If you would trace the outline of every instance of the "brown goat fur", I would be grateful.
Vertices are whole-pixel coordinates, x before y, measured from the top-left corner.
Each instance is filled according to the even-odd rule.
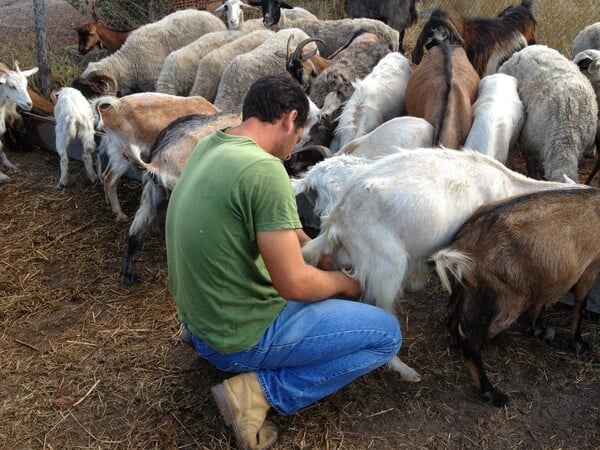
[[[123,44],[134,29],[120,30],[116,30],[99,24],[94,22],[86,22],[75,27],[78,37],[78,49],[80,54],[85,55],[95,47],[103,48],[107,49],[110,53],[116,52]]]
[[[524,315],[528,319],[535,334],[549,338],[553,335],[550,329],[545,329],[540,321],[541,312],[546,305],[557,302],[562,295],[572,290],[574,305],[570,338],[570,346],[579,353],[589,352],[589,345],[582,339],[580,331],[582,312],[593,283],[600,270],[600,237],[597,230],[600,225],[600,189],[575,189],[542,192],[515,197],[479,208],[459,230],[450,245],[433,256],[437,272],[445,287],[452,291],[450,302],[449,331],[453,340],[459,343],[468,362],[475,384],[483,395],[489,398],[496,407],[506,405],[507,397],[490,383],[481,360],[480,347]],[[453,276],[451,289],[446,270]]]
[[[428,21],[424,26],[418,38],[412,53],[412,59],[414,63],[419,64],[423,56],[424,47],[428,49],[435,45],[435,35],[443,29],[450,34],[457,34],[462,38],[467,56],[481,77],[496,72],[499,66],[515,52],[528,45],[535,44],[535,32],[536,22],[532,12],[533,0],[524,0],[520,5],[508,7],[495,18],[469,18],[461,17],[456,11],[445,9],[437,9],[433,11]]]
[[[424,118],[435,128],[433,145],[440,144],[448,148],[457,149],[464,144],[467,137],[473,121],[472,105],[477,96],[479,77],[469,61],[463,48],[456,45],[450,45],[446,39],[442,45],[434,47],[426,54],[421,63],[415,69],[407,84],[405,98],[407,115]]]
[[[131,144],[140,147],[142,153],[146,156],[162,130],[175,119],[191,114],[212,115],[220,112],[211,102],[200,96],[183,97],[157,93],[141,93],[118,98],[112,96],[99,98],[94,105],[97,114],[102,123],[101,128],[110,136],[113,143],[119,147],[125,159],[131,160]],[[103,175],[104,188],[107,200],[116,214],[118,222],[128,219],[121,209],[117,194],[116,182],[127,169],[112,160]],[[110,160],[113,151],[108,152]]]

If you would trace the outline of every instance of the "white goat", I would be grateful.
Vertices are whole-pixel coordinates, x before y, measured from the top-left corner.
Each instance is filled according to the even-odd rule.
[[[91,105],[79,90],[68,87],[63,87],[57,92],[54,110],[54,116],[56,121],[55,134],[56,150],[60,158],[60,177],[57,187],[59,189],[65,187],[68,182],[68,171],[69,157],[67,150],[69,143],[76,139],[80,139],[83,148],[82,157],[87,175],[92,183],[101,179],[101,166],[100,159],[96,150],[94,123],[94,117]]]
[[[371,131],[384,122],[402,114],[405,109],[405,93],[408,80],[412,73],[409,60],[400,53],[392,52],[383,57],[375,66],[371,72],[361,80],[353,81],[354,91],[351,96],[343,107],[335,132],[339,139],[339,144],[341,148],[350,141]]]
[[[6,131],[6,117],[10,114],[16,114],[15,106],[17,106],[27,111],[31,110],[33,104],[27,89],[27,77],[32,75],[39,71],[37,67],[21,72],[17,64],[15,72],[4,64],[0,62],[0,137],[2,137]],[[3,145],[0,139],[0,164],[4,167],[7,172],[15,172],[17,169],[8,159],[3,150]],[[9,177],[0,171],[0,183],[5,183],[9,181]]]
[[[471,150],[458,151],[441,148],[407,150],[376,160],[349,180],[327,218],[322,221],[321,234],[303,247],[303,254],[308,263],[315,265],[323,254],[331,255],[336,268],[352,266],[350,273],[363,287],[363,300],[393,312],[395,299],[402,296],[405,287],[415,290],[423,288],[429,272],[425,263],[428,257],[449,243],[456,231],[479,206],[489,202],[524,193],[551,189],[572,188],[573,184],[567,184],[534,180],[512,171],[496,160]],[[418,374],[395,357],[388,366],[400,372],[403,379],[419,381]]]
[[[483,77],[479,84],[477,99],[473,106],[473,123],[466,140],[464,146],[492,157],[505,164],[513,157],[513,152],[524,123],[524,108],[518,94],[516,78],[502,73],[498,73]]]

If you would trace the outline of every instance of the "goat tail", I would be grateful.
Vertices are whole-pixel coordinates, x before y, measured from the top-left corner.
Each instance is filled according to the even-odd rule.
[[[443,53],[444,61],[444,75],[446,86],[446,90],[440,108],[438,117],[434,128],[433,141],[433,146],[439,146],[443,130],[445,115],[446,117],[446,111],[448,107],[449,99],[452,83],[453,74],[452,73],[452,46],[448,39],[444,39],[440,44]]]
[[[135,144],[130,143],[131,154],[133,162],[137,167],[152,174],[153,173],[153,169],[152,165],[144,161],[142,157],[142,152],[141,147]]]
[[[450,249],[442,249],[434,254],[430,259],[435,264],[435,268],[442,285],[449,293],[452,293],[452,289],[447,272],[449,272],[458,282],[462,282],[463,277],[463,273],[472,271],[472,259],[464,253]]]

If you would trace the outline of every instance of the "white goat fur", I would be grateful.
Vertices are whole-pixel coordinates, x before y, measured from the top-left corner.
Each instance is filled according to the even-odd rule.
[[[594,144],[597,126],[597,116],[598,108],[591,83],[580,71],[576,65],[557,51],[542,45],[531,45],[514,54],[500,67],[499,72],[514,76],[518,81],[518,92],[526,111],[525,121],[519,140],[519,144],[526,162],[529,176],[537,177],[537,167],[538,163],[543,167],[546,180],[561,181],[564,174],[576,182],[578,179],[578,164],[584,154],[590,156],[594,155]]]
[[[512,151],[515,147],[524,123],[524,108],[518,94],[516,78],[501,73],[484,76],[480,81],[477,99],[473,106],[473,122],[464,146],[494,158],[505,164],[514,156]]]
[[[368,133],[356,138],[349,142],[336,153],[336,155],[345,154],[372,159],[396,153],[405,149],[411,149],[431,146],[432,144],[434,130],[432,125],[424,119],[410,116],[403,116],[391,119],[383,123],[373,130]]]
[[[189,95],[201,95],[210,101],[214,101],[216,96],[221,77],[226,68],[236,56],[246,53],[254,49],[260,45],[268,38],[276,34],[272,31],[264,29],[252,32],[220,47],[210,52],[199,61],[195,79]]]
[[[218,49],[222,46],[242,36],[242,32],[225,30],[207,33],[189,44],[170,53],[165,60],[156,83],[156,91],[173,95],[188,95],[193,85],[200,61],[205,56],[214,49]]]
[[[92,183],[102,178],[100,158],[96,150],[96,145],[94,137],[94,116],[91,104],[78,89],[63,87],[58,91],[56,103],[54,107],[54,117],[56,121],[55,130],[55,138],[56,150],[60,158],[60,177],[57,188],[64,188],[68,182],[68,172],[69,156],[66,149],[72,140],[79,139],[82,144],[82,157],[87,175]]]
[[[0,62],[0,138],[6,133],[7,117],[16,115],[16,105],[28,112],[33,106],[32,101],[27,89],[27,77],[33,75],[38,71],[38,67],[24,71],[20,71],[18,67],[16,71],[14,71],[4,64]],[[15,172],[17,169],[8,159],[3,150],[3,145],[0,139],[0,164],[4,167],[7,172]],[[4,183],[9,182],[10,178],[0,170],[0,183]]]
[[[572,48],[572,53],[573,57],[582,51],[589,49],[593,49],[600,50],[600,21],[589,25],[582,29],[578,34],[573,41]]]
[[[119,94],[123,95],[138,91],[153,91],[165,58],[173,51],[187,45],[208,32],[226,30],[224,23],[210,12],[188,9],[175,12],[156,22],[141,26],[132,32],[123,45],[118,51],[96,62],[90,62],[80,77],[89,78],[95,75],[103,75],[114,78],[118,87]]]
[[[458,151],[441,148],[408,149],[376,160],[348,180],[328,217],[324,218],[319,236],[306,244],[302,251],[307,262],[315,266],[323,254],[331,255],[336,268],[353,266],[350,275],[363,286],[363,300],[393,312],[395,299],[402,296],[405,286],[414,290],[423,288],[428,272],[425,260],[435,252],[449,244],[456,231],[480,205],[515,195],[550,189],[572,188],[573,184],[567,184],[534,180],[512,171],[496,160],[471,150]],[[395,359],[392,366],[400,361]]]
[[[339,137],[340,147],[342,147],[350,141],[371,131],[384,122],[400,115],[405,111],[405,105],[404,96],[408,80],[412,73],[409,60],[400,53],[394,51],[384,56],[367,76],[352,83],[355,90],[344,106],[334,133]]]

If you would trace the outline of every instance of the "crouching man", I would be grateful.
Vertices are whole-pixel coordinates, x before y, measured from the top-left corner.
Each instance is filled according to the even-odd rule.
[[[274,424],[264,419],[272,406],[280,414],[291,414],[338,390],[360,376],[384,364],[398,353],[401,343],[401,334],[396,318],[382,309],[348,299],[357,299],[362,292],[358,283],[340,271],[323,270],[304,263],[300,246],[310,238],[302,231],[291,186],[282,161],[289,158],[304,129],[309,109],[307,97],[297,83],[287,76],[268,76],[255,82],[245,97],[241,125],[215,132],[198,143],[179,178],[168,205],[166,228],[169,282],[180,320],[189,332],[194,350],[220,370],[239,373],[212,388],[212,394],[225,422],[232,427],[239,449],[267,449],[276,442],[278,433]],[[330,269],[324,260],[320,267]]]

